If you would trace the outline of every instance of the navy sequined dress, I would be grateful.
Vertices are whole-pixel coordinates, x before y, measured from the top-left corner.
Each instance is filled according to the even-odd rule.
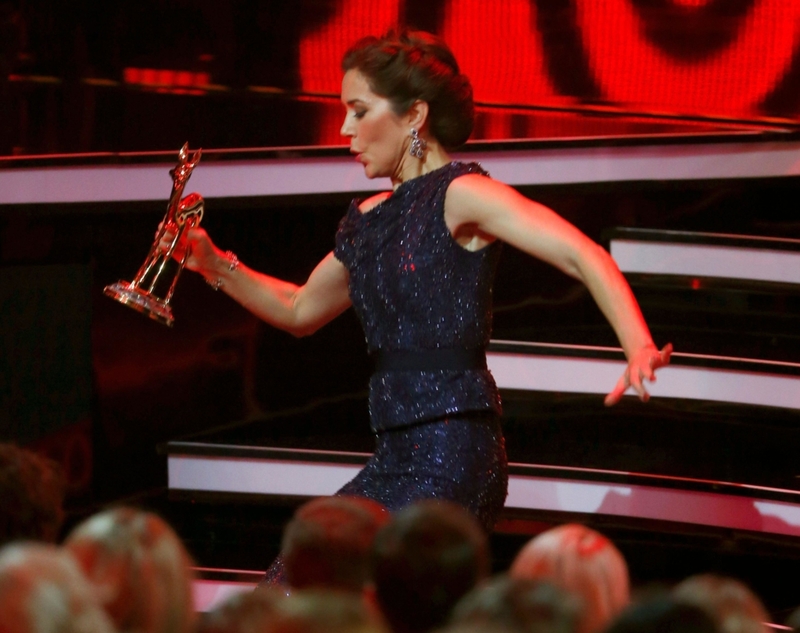
[[[467,251],[453,239],[444,221],[444,201],[448,186],[456,177],[470,173],[486,174],[477,164],[452,163],[403,183],[386,199],[362,215],[357,199],[352,202],[337,231],[334,256],[348,268],[350,298],[362,324],[370,352],[424,352],[428,350],[485,350],[490,337],[492,284],[501,245],[496,242],[476,252]],[[490,532],[507,495],[507,462],[500,420],[501,407],[496,385],[488,369],[376,371],[370,379],[369,398],[371,424],[376,436],[376,450],[360,473],[336,494],[368,497],[395,511],[421,499],[437,498],[455,502],[471,511]],[[283,581],[283,566],[280,557],[271,567],[262,584],[269,585]]]
[[[362,324],[370,352],[420,352],[443,349],[486,349],[491,332],[492,284],[501,246],[498,241],[476,252],[467,251],[454,240],[444,220],[444,201],[448,186],[456,177],[470,173],[486,173],[476,164],[452,163],[401,184],[390,196],[363,215],[354,199],[339,226],[334,254],[348,269],[350,298]],[[371,378],[369,393],[370,416],[377,443],[376,451],[364,469],[339,492],[372,498],[395,510],[421,498],[442,498],[458,503],[473,512],[490,531],[507,496],[507,464],[500,422],[500,400],[494,380],[487,369],[428,371],[376,371]]]

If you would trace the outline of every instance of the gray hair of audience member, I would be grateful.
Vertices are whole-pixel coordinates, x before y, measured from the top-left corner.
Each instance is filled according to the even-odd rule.
[[[710,574],[702,574],[689,577],[677,585],[673,591],[673,596],[679,601],[695,605],[705,610],[714,620],[721,633],[765,633],[769,630],[766,624],[769,620],[769,616],[763,604],[756,594],[741,582],[732,578]]]
[[[668,595],[658,595],[640,601],[633,604],[621,612],[604,631],[608,633],[719,633],[717,626],[711,617],[702,609],[694,605],[681,602]]]
[[[177,535],[163,519],[151,513],[129,508],[118,508],[94,515],[77,526],[66,539],[65,546],[75,557],[87,577],[95,586],[104,607],[120,631],[135,631],[139,633],[189,633],[195,624],[195,612],[193,607],[191,559]]]
[[[0,552],[0,633],[114,633],[114,627],[100,604],[94,589],[81,573],[76,562],[69,553],[48,544],[20,543],[5,546]]]
[[[53,543],[57,540],[64,516],[63,503],[66,487],[65,480],[58,464],[49,459],[29,450],[21,448],[13,444],[0,443],[0,497],[3,501],[3,511],[0,515],[0,546],[15,540],[36,540]]]
[[[258,633],[388,633],[380,620],[368,610],[361,596],[346,592],[310,589],[294,592],[275,602],[275,611],[267,620],[264,628],[258,629]]]
[[[547,580],[579,597],[582,602],[582,613],[577,629],[579,633],[593,633],[602,629],[630,603],[630,583],[627,565],[622,555],[609,539],[589,528],[578,524],[565,524],[546,531],[535,537],[524,546],[513,561],[509,573],[512,577]]]
[[[196,627],[196,633],[261,633],[275,616],[278,602],[287,598],[284,592],[274,588],[267,588],[256,591],[248,591],[236,594],[230,597],[221,604],[201,616]]]
[[[372,575],[376,602],[391,628],[397,633],[413,633],[430,630],[445,623],[456,603],[489,574],[489,557],[487,536],[475,517],[462,507],[455,504],[431,499],[418,502],[397,512],[389,523],[376,535],[372,561]]]
[[[548,582],[530,579],[514,578],[502,575],[478,586],[462,598],[455,607],[450,620],[451,624],[470,623],[499,626],[518,633],[575,633],[580,612],[581,604],[578,598]]]
[[[379,529],[389,521],[390,513],[384,506],[375,501],[359,497],[335,496],[314,499],[300,507],[284,530],[281,550],[287,582],[291,587],[299,589],[314,588],[326,588],[347,591],[361,592],[369,578],[369,559],[373,541]]]

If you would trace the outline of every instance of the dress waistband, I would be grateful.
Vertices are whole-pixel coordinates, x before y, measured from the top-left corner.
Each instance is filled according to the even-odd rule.
[[[481,347],[471,349],[436,349],[417,351],[378,351],[371,354],[375,365],[375,371],[437,371],[446,370],[459,371],[481,369],[487,369],[485,350]]]

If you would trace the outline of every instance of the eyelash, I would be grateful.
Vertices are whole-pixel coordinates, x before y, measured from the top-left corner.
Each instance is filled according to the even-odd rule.
[[[354,113],[354,118],[359,119],[363,118],[365,116],[366,112],[367,111],[359,111]]]

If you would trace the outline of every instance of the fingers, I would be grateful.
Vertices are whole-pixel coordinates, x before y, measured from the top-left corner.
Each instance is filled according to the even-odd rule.
[[[619,402],[630,384],[628,377],[628,373],[627,370],[619,380],[614,388],[606,397],[604,401],[605,406],[612,406]]]
[[[643,379],[645,372],[645,370],[640,367],[635,367],[629,368],[630,384],[643,402],[647,402],[649,398],[649,394],[644,386]]]
[[[656,365],[653,367],[660,367],[665,366],[669,364],[671,355],[673,351],[673,346],[670,342],[662,348],[659,354],[659,358]]]

